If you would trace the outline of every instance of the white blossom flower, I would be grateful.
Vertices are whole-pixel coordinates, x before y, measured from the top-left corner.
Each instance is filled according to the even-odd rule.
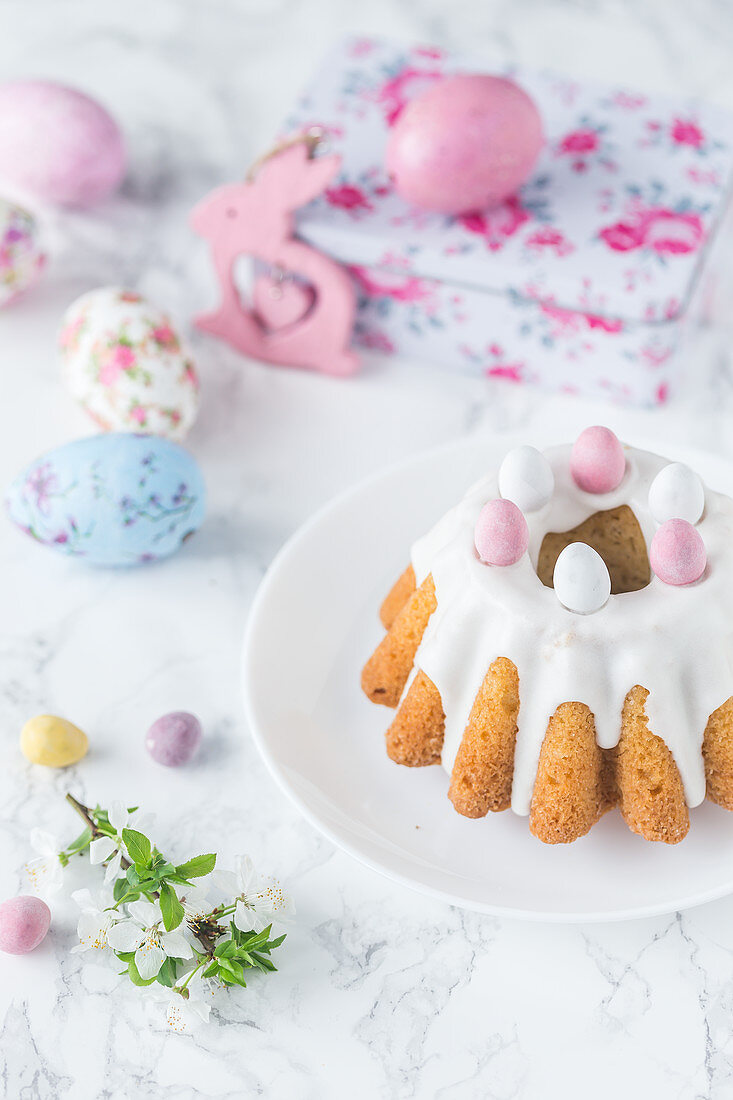
[[[204,922],[211,914],[213,906],[209,898],[208,878],[199,884],[185,886],[178,884],[173,884],[173,888],[184,910],[184,918],[180,927],[184,935],[191,939],[192,943],[198,948],[200,944],[196,936],[196,927],[200,922]]]
[[[133,828],[144,833],[153,820],[152,815],[142,815],[136,812],[130,813],[121,802],[115,801],[111,805],[108,815],[109,824],[115,829],[115,836],[99,836],[90,843],[90,860],[92,864],[100,864],[108,860],[104,881],[106,886],[120,875],[121,861],[125,853],[121,834],[124,828]]]
[[[214,983],[201,977],[198,971],[190,980],[182,993],[178,988],[169,989],[157,984],[149,988],[148,993],[151,1001],[165,1004],[166,1022],[171,1029],[180,1033],[193,1031],[203,1023],[208,1022],[214,990]]]
[[[239,856],[235,861],[235,872],[220,872],[217,877],[220,887],[236,898],[236,907],[233,922],[239,930],[245,932],[252,931],[259,932],[271,924],[287,924],[295,916],[295,907],[291,898],[284,893],[279,883],[273,879],[262,879],[257,875],[251,859],[247,856]]]
[[[169,932],[165,930],[160,906],[143,898],[127,905],[129,917],[114,924],[107,933],[108,943],[117,952],[135,952],[134,959],[138,972],[144,980],[156,977],[167,956],[181,959],[191,958],[193,954],[191,946],[180,931],[174,930]]]
[[[72,897],[81,910],[77,928],[80,943],[71,949],[72,954],[109,946],[108,932],[119,919],[119,914],[111,909],[115,905],[111,891],[103,889],[96,900],[87,888],[72,892]]]
[[[38,856],[26,865],[26,873],[32,890],[39,896],[49,898],[61,889],[63,876],[63,866],[59,857],[61,846],[56,837],[49,833],[35,827],[30,834],[30,842],[31,846]]]
[[[187,919],[193,919],[207,915],[211,912],[212,906],[209,901],[209,885],[208,880],[201,879],[197,884],[187,885],[173,884],[173,888],[184,909]]]

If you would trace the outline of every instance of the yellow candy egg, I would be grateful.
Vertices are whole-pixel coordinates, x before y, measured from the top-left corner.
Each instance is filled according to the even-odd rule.
[[[39,715],[29,720],[22,729],[20,741],[21,751],[31,763],[52,767],[65,767],[75,763],[84,757],[88,750],[88,739],[85,733],[67,720],[51,715]]]

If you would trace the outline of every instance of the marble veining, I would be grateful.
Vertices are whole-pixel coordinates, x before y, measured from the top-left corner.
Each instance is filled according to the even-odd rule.
[[[522,1100],[616,1100],[618,1096],[722,1099],[733,1094],[733,897],[681,915],[612,926],[564,927],[521,924],[460,911],[393,885],[336,851],[300,819],[269,779],[248,737],[239,694],[239,656],[244,621],[258,582],[280,544],[316,507],[357,479],[396,459],[461,435],[532,430],[550,422],[570,438],[586,424],[605,420],[626,439],[637,433],[733,454],[733,368],[725,326],[701,335],[690,354],[695,376],[674,403],[659,413],[628,412],[454,376],[419,363],[366,359],[364,374],[346,383],[247,363],[207,338],[192,337],[202,380],[202,411],[189,441],[212,493],[208,523],[166,564],[130,573],[94,572],[31,545],[4,522],[0,541],[0,897],[17,892],[33,824],[70,837],[76,828],[62,801],[67,788],[88,799],[127,798],[157,812],[159,837],[171,836],[171,847],[246,851],[287,883],[297,902],[299,918],[279,957],[279,974],[218,1000],[209,1026],[188,1037],[172,1034],[103,959],[68,954],[76,938],[73,904],[55,906],[53,934],[32,957],[0,959],[0,1087],[5,1096],[59,1100],[215,1097],[326,1100],[331,1097]],[[590,0],[582,6],[569,0],[376,1],[365,7],[328,0],[211,0],[132,0],[121,6],[5,0],[0,13],[0,78],[37,74],[77,82],[107,103],[128,133],[132,169],[120,196],[87,214],[42,212],[54,257],[37,292],[0,316],[0,355],[6,392],[0,404],[0,484],[5,485],[35,455],[90,430],[61,384],[54,353],[55,330],[63,310],[78,293],[104,283],[129,283],[170,311],[184,330],[192,313],[212,304],[215,289],[203,247],[185,227],[186,211],[210,186],[239,176],[270,138],[318,59],[339,33],[360,31],[435,42],[485,55],[488,65],[514,61],[666,91],[684,90],[733,108],[733,16],[725,0]],[[42,711],[64,714],[88,732],[93,749],[81,765],[58,774],[30,770],[16,748],[20,727],[29,716]],[[164,774],[144,756],[143,734],[152,719],[173,708],[197,712],[206,738],[197,767]],[[717,290],[725,308],[733,264]]]

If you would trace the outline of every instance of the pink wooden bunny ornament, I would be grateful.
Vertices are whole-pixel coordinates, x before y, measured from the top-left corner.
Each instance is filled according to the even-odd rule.
[[[358,358],[349,348],[355,312],[355,291],[350,277],[340,265],[295,237],[294,211],[320,194],[340,167],[340,156],[312,157],[315,142],[311,134],[285,144],[260,162],[252,177],[241,183],[228,184],[215,189],[194,208],[190,221],[195,232],[210,242],[221,291],[221,303],[216,311],[196,317],[197,327],[218,336],[246,354],[273,363],[311,368],[334,375],[347,376],[358,370]],[[279,279],[261,275],[255,286],[253,309],[242,304],[234,279],[234,264],[240,255],[249,255],[270,265],[280,274]],[[286,278],[295,273],[303,282]]]

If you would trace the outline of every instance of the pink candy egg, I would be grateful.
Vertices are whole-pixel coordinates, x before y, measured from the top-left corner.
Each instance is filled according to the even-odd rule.
[[[119,185],[125,170],[125,148],[119,127],[105,109],[94,100],[76,89],[48,81],[18,80],[0,84],[0,178],[42,200],[63,205],[88,205],[106,196]]]
[[[489,565],[506,566],[516,563],[527,550],[529,538],[528,528],[524,515],[514,503],[506,499],[496,499],[487,503],[482,509],[475,528],[475,548],[482,562]]]
[[[22,895],[0,903],[0,950],[8,954],[21,955],[31,952],[43,941],[50,927],[51,915],[49,908],[40,898],[27,895]]]
[[[570,462],[571,475],[579,488],[588,493],[599,494],[607,493],[617,488],[623,479],[626,466],[626,462],[623,448],[617,437],[610,429],[600,426],[593,426],[584,430],[573,445]]]
[[[424,208],[448,214],[468,213],[497,205],[514,193],[526,179],[534,166],[543,143],[541,118],[533,100],[512,80],[492,76],[463,74],[444,78],[407,104],[391,131],[386,153],[386,165],[396,189],[406,201]]]
[[[705,545],[698,531],[688,521],[680,519],[670,519],[660,526],[653,537],[650,548],[650,563],[655,575],[666,584],[680,586],[691,584],[698,580],[705,570],[707,563]]]

